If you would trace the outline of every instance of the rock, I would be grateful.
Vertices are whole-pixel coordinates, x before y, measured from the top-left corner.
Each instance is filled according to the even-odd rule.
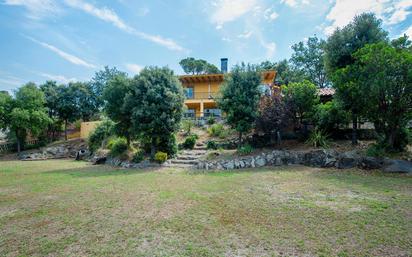
[[[94,156],[92,159],[92,164],[95,165],[105,164],[107,160],[107,157],[105,156]]]
[[[384,172],[389,173],[412,173],[412,162],[408,161],[400,160],[390,160],[385,162],[385,166],[383,170]]]
[[[360,166],[358,167],[364,169],[369,170],[374,169],[378,169],[382,168],[384,163],[382,159],[373,157],[362,157],[358,165]]]
[[[230,170],[234,169],[235,165],[233,160],[228,162],[224,165],[223,165],[225,169]]]
[[[86,149],[83,149],[79,150],[76,154],[76,160],[83,160],[90,154],[88,150]]]
[[[335,151],[327,150],[316,150],[318,151],[313,151],[309,152],[304,155],[304,161],[307,165],[317,167],[331,167],[335,166],[337,153]]]
[[[354,151],[349,151],[351,152],[346,152],[341,154],[338,158],[338,160],[336,164],[336,167],[340,169],[347,169],[357,167],[360,160],[360,157],[358,152]]]
[[[266,159],[262,157],[257,157],[255,161],[256,168],[257,167],[262,167],[266,165]]]

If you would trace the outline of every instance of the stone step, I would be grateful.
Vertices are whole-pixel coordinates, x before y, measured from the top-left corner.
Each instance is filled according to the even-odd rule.
[[[207,151],[203,150],[184,150],[180,152],[182,153],[180,154],[185,155],[193,155],[191,156],[199,155],[203,155],[207,153]]]
[[[207,150],[207,147],[205,146],[195,146],[193,150]]]
[[[173,159],[169,162],[171,162],[171,164],[183,164],[194,165],[198,163],[198,161],[196,160],[185,160]]]
[[[178,155],[176,159],[183,160],[197,160],[202,156],[200,155]]]

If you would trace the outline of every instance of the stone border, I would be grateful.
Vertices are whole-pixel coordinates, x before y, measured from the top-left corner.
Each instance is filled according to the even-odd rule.
[[[359,168],[368,170],[377,169],[383,169],[384,172],[412,173],[412,162],[401,160],[393,160],[385,158],[379,158],[363,156],[358,152],[354,151],[339,153],[334,150],[325,150],[304,151],[290,151],[276,150],[253,156],[247,156],[230,160],[204,161],[199,161],[196,167],[197,169],[210,170],[227,170],[251,168],[268,166],[297,165],[303,165],[313,167],[346,169],[358,167]]]

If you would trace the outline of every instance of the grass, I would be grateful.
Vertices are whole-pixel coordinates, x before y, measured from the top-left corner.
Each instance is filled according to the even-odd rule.
[[[65,160],[57,161],[23,162],[9,161],[0,163],[0,256],[232,256],[412,256],[412,177],[397,175],[388,176],[378,173],[365,173],[357,170],[343,171],[299,167],[269,168],[239,172],[228,172],[191,175],[184,171],[165,169],[145,171],[116,169]]]

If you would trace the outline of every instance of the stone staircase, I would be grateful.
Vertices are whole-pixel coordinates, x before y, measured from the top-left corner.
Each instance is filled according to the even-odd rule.
[[[165,166],[169,167],[188,168],[189,168],[197,164],[199,159],[205,155],[206,155],[207,151],[207,149],[204,143],[197,143],[194,148],[195,149],[189,150],[184,150],[180,151],[176,158],[170,160],[170,162]]]

